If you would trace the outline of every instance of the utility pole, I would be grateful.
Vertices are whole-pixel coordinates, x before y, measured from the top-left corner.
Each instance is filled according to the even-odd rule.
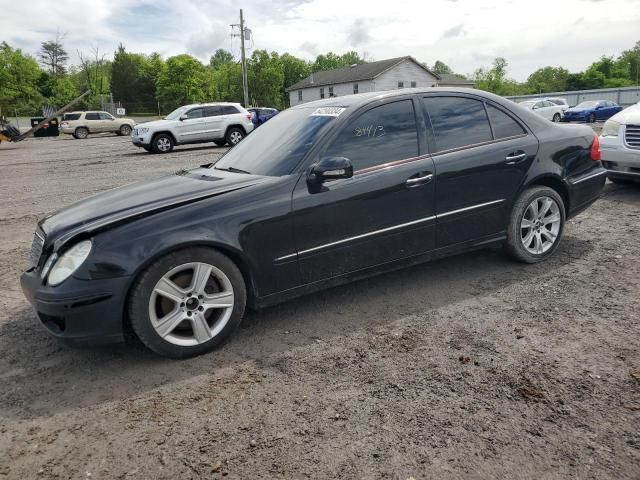
[[[249,105],[248,84],[246,63],[245,44],[245,35],[249,33],[249,30],[245,27],[243,14],[243,10],[240,8],[240,24],[232,24],[231,27],[235,27],[238,26],[240,30],[240,34],[232,34],[232,36],[240,36],[241,42],[241,55],[242,77],[243,86],[244,106],[246,109]]]

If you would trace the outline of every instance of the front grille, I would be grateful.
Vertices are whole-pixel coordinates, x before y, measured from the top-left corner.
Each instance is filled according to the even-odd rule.
[[[44,234],[38,229],[34,234],[30,254],[30,258],[31,266],[37,266],[43,249],[44,241]]]
[[[625,129],[625,142],[628,147],[632,148],[636,148],[640,149],[640,125],[627,125]]]
[[[139,129],[135,128],[133,130],[133,136],[137,136],[138,134],[138,130]]]

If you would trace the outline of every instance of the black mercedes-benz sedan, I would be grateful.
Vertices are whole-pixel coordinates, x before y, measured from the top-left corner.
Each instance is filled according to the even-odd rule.
[[[557,249],[566,221],[598,199],[605,181],[597,137],[589,126],[555,124],[499,96],[470,89],[429,88],[370,93],[329,99],[300,105],[280,113],[213,164],[147,182],[123,187],[85,199],[39,221],[32,247],[32,265],[21,277],[22,289],[49,333],[72,345],[119,342],[132,333],[159,355],[180,358],[207,352],[223,341],[240,322],[247,307],[261,307],[328,286],[476,248],[502,244],[509,256],[529,264],[546,259]]]

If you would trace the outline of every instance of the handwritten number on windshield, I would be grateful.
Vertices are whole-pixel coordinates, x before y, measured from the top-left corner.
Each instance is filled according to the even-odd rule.
[[[380,125],[377,126],[373,125],[367,125],[369,126],[357,127],[354,130],[354,136],[359,137],[381,137],[385,135],[384,126]]]

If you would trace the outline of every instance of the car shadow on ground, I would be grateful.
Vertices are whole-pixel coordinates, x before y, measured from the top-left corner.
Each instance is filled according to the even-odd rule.
[[[167,154],[156,154],[152,152],[146,152],[143,148],[139,148],[135,151],[121,154],[120,156],[125,157],[142,155],[157,156],[177,154],[197,151],[202,150],[222,150],[226,151],[229,147],[226,146],[208,145],[190,146],[182,145],[175,148],[174,150]]]
[[[0,416],[26,418],[51,415],[56,412],[130,398],[148,390],[254,360],[262,368],[269,368],[270,356],[319,341],[327,341],[336,336],[344,336],[358,330],[388,325],[409,315],[433,312],[440,308],[475,296],[486,295],[514,283],[531,281],[542,275],[549,275],[563,265],[579,261],[593,249],[591,241],[566,236],[552,260],[537,265],[523,265],[508,260],[499,249],[482,250],[401,270],[327,290],[260,311],[249,312],[242,325],[229,341],[212,353],[184,361],[164,359],[141,348],[125,346],[80,350],[65,348],[49,337],[26,306],[0,327]]]

